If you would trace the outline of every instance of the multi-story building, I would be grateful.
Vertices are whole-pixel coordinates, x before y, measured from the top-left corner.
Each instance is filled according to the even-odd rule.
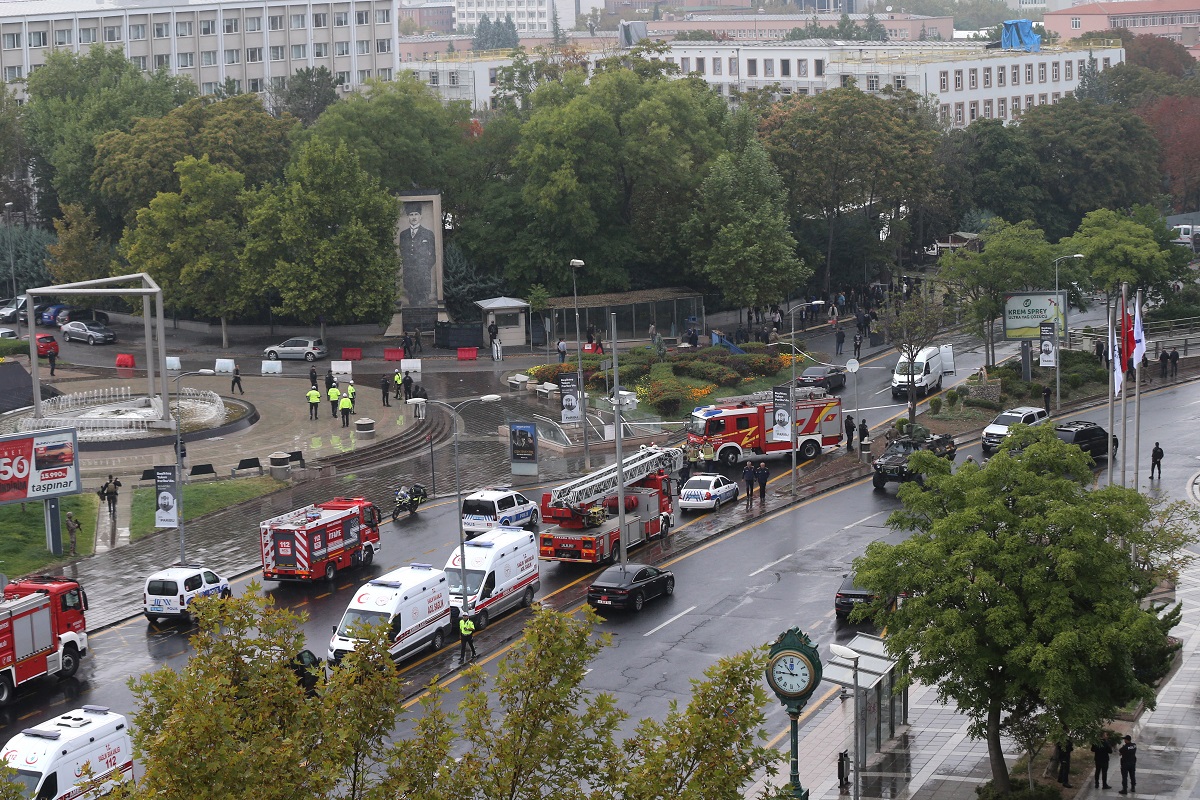
[[[452,34],[455,30],[456,8],[455,3],[451,0],[431,0],[427,2],[402,2],[396,10],[403,25],[403,20],[412,20],[413,25],[417,30],[445,34]]]
[[[52,49],[85,51],[97,43],[120,51],[144,71],[164,70],[193,79],[202,93],[212,93],[229,78],[243,91],[262,92],[305,67],[326,67],[350,90],[373,78],[392,80],[398,64],[396,3],[392,0],[293,0],[277,3],[266,0],[180,0],[174,3],[138,2],[134,0],[11,0],[0,5],[0,71],[5,82],[14,84],[20,93],[23,79],[43,64]]]
[[[690,14],[682,19],[649,21],[647,25],[651,38],[669,40],[682,33],[693,31],[708,31],[723,38],[740,41],[771,41],[784,40],[791,31],[797,28],[803,29],[814,20],[822,27],[835,27],[841,23],[841,14]],[[874,17],[885,29],[889,40],[952,40],[954,33],[953,17],[934,17],[904,13],[882,12]],[[848,14],[850,20],[860,27],[865,27],[870,16],[866,14]]]
[[[579,17],[586,14],[594,7],[602,7],[602,3],[595,3],[588,0],[456,0],[456,20],[458,28],[465,31],[473,31],[485,14],[492,21],[500,20],[511,17],[519,33],[534,32],[546,32],[552,30],[552,19],[556,14],[559,28],[564,31],[574,28]]]
[[[1194,44],[1196,27],[1200,22],[1200,0],[1128,0],[1124,2],[1094,2],[1049,12],[1043,17],[1046,31],[1059,35],[1063,40],[1094,32],[1120,28],[1128,29],[1135,34],[1149,34],[1178,41],[1187,45]],[[1190,39],[1186,36],[1185,28],[1190,28],[1192,32]]]

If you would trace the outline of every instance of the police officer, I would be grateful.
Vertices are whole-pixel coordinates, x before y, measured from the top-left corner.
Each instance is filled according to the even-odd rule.
[[[756,471],[752,461],[747,461],[743,469],[742,478],[746,487],[746,505],[749,509],[752,503],[756,478],[755,473]]]
[[[401,383],[403,390],[404,400],[407,402],[413,395],[413,388],[414,382],[410,374],[406,371],[401,379]]]
[[[1130,735],[1124,735],[1123,744],[1118,748],[1122,787],[1119,794],[1124,795],[1131,791],[1136,792],[1136,744],[1133,743]]]
[[[353,380],[350,380],[346,390],[345,395],[349,398],[350,402],[351,413],[354,413],[354,406],[356,391]]]
[[[759,497],[760,503],[765,501],[766,486],[770,475],[770,472],[765,461],[761,461],[758,468],[755,471],[755,476],[759,485]]]
[[[321,398],[321,394],[314,383],[306,394],[309,405],[310,420],[314,420],[319,418],[319,406]]]
[[[471,653],[471,658],[474,659],[477,655],[473,642],[473,637],[475,630],[475,625],[468,614],[464,613],[459,620],[460,642],[460,650],[459,652],[460,662],[465,662],[467,649],[469,646]]]
[[[333,373],[332,368],[329,368],[326,375],[324,379],[326,391],[336,385],[336,379]]]
[[[396,369],[393,377],[394,387],[394,399],[401,399],[401,394],[403,381],[400,370]]]
[[[383,406],[390,407],[391,384],[392,382],[390,378],[385,374],[381,380],[381,385]]]
[[[327,397],[331,405],[331,414],[336,420],[339,401],[341,397],[341,393],[335,380],[333,384],[327,391]]]
[[[348,393],[341,396],[338,402],[338,407],[341,412],[342,418],[342,428],[349,427],[350,422],[349,418],[352,410],[353,403]]]

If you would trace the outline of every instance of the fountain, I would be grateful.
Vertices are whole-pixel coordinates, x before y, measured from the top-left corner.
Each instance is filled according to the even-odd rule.
[[[41,418],[23,417],[16,420],[16,431],[27,432],[66,427],[76,427],[80,442],[106,442],[160,436],[163,430],[161,399],[132,395],[128,386],[72,393],[49,399],[43,403]],[[226,419],[226,403],[216,392],[185,387],[172,403],[172,416],[168,425],[179,419],[185,431],[220,426]]]

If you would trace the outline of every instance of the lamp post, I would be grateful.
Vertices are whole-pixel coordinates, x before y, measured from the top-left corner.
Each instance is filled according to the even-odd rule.
[[[4,207],[5,211],[6,237],[8,241],[8,252],[10,264],[10,272],[12,284],[15,332],[20,337],[20,317],[18,303],[17,283],[15,273],[15,263],[12,238],[11,214],[13,206],[13,202],[5,202]],[[30,313],[28,307],[26,313]]]
[[[183,484],[184,474],[182,438],[182,378],[194,375],[212,376],[216,373],[213,369],[202,369],[179,374],[174,379],[177,385],[176,414],[176,456],[177,484],[179,495],[177,499],[177,506],[180,555],[180,565],[186,565],[185,530],[183,503]]]
[[[1060,302],[1059,293],[1059,262],[1068,258],[1081,259],[1085,258],[1084,254],[1076,253],[1054,259],[1055,279],[1055,298],[1056,308],[1055,331],[1056,335],[1055,348],[1055,365],[1056,389],[1055,412],[1059,412],[1061,408],[1061,346],[1060,319],[1065,325],[1065,314]]]
[[[583,440],[585,463],[585,468],[590,471],[590,458],[587,415],[586,391],[583,380],[582,359],[582,349],[576,276],[578,270],[585,266],[584,260],[572,259],[570,263],[572,279],[577,347],[577,384],[580,395],[580,403],[582,414]]]
[[[850,648],[836,643],[830,643],[830,649],[833,654],[852,663],[853,673],[854,704],[853,711],[853,778],[852,800],[859,800],[860,785],[859,776],[859,713],[860,707],[858,674],[860,653]]]
[[[466,538],[461,515],[462,501],[462,489],[459,468],[459,436],[457,420],[455,421],[453,434],[455,483],[458,511],[455,515],[458,519],[458,530],[460,557],[460,579],[463,601],[463,616],[468,615],[470,611],[470,600],[467,591],[465,545]],[[501,399],[500,395],[489,394],[474,398],[470,398],[453,405],[443,401],[421,398],[420,402],[436,404],[448,409],[455,415],[465,406],[473,402],[490,403],[496,402]],[[408,402],[413,403],[413,399]]]

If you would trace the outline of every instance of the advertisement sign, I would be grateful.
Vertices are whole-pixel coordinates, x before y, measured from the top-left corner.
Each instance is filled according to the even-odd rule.
[[[1065,305],[1065,292],[1057,296],[1054,292],[1026,292],[1005,295],[1004,312],[1005,338],[1011,340],[1041,340],[1041,322],[1058,322],[1062,330],[1066,330]]]
[[[577,373],[565,373],[558,376],[561,402],[561,412],[560,421],[564,424],[577,424],[582,422],[583,411],[582,407]]]
[[[1055,326],[1053,322],[1043,322],[1040,326],[1040,335],[1039,366],[1044,367],[1056,367],[1057,345],[1055,333]]]
[[[0,505],[16,502],[41,500],[80,492],[76,429],[63,428],[31,433],[11,434],[0,438]]]
[[[537,463],[537,432],[536,425],[532,423],[510,423],[510,461],[514,463]]]
[[[773,411],[772,426],[768,434],[767,442],[790,442],[792,436],[791,429],[793,412],[790,387],[786,385],[773,387]]]
[[[176,477],[176,466],[155,466],[155,487],[156,493],[155,528],[178,528],[178,483]]]

